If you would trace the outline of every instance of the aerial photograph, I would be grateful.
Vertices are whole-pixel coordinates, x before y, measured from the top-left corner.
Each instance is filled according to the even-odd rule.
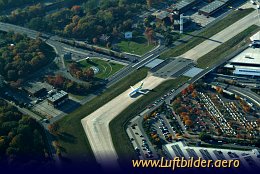
[[[249,174],[260,173],[260,0],[0,0],[0,174],[81,174],[85,173],[94,174],[165,174],[170,173],[193,174]]]

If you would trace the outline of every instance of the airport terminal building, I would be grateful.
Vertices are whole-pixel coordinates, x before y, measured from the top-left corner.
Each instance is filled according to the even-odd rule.
[[[232,69],[234,75],[245,76],[251,76],[260,77],[260,49],[258,48],[247,48],[247,49],[229,61],[228,64],[225,65],[225,68]]]
[[[258,150],[256,149],[243,151],[239,150],[224,149],[216,148],[200,147],[194,146],[188,146],[184,141],[180,141],[174,143],[163,145],[163,150],[166,155],[169,159],[174,159],[175,157],[179,157],[180,159],[183,157],[187,160],[193,157],[195,161],[196,160],[200,157],[205,160],[210,160],[214,161],[219,160],[224,160],[239,159],[240,163],[240,166],[242,166],[249,169],[252,169],[256,167],[260,168],[260,154]]]

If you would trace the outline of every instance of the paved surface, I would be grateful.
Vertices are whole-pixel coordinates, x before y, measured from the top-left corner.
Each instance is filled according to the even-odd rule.
[[[185,72],[189,70],[194,65],[192,60],[188,59],[178,58],[173,60],[163,67],[155,72],[154,75],[162,78],[179,77],[181,75]]]
[[[233,37],[246,29],[252,25],[255,24],[259,25],[259,23],[256,10],[245,17],[235,23],[224,30],[223,30],[205,41],[195,47],[187,52],[180,56],[181,57],[194,60],[195,61],[196,61],[201,57],[208,53],[223,43],[227,41]]]
[[[139,95],[135,98],[131,98],[127,95],[131,92],[131,88],[127,90],[120,95],[109,102],[85,118],[81,121],[95,156],[98,163],[100,163],[102,167],[107,168],[119,168],[117,161],[118,157],[113,144],[109,128],[109,123],[118,115],[131,104],[135,102],[139,98],[143,95]],[[154,88],[166,80],[153,76],[149,76],[143,80],[144,82],[144,88],[150,90]]]
[[[131,90],[131,88],[112,100],[108,103],[91,114],[83,119],[81,121],[95,156],[98,163],[99,163],[105,168],[118,168],[118,163],[117,161],[118,157],[113,144],[109,128],[109,122],[135,101],[141,96],[139,96],[136,98],[131,98],[127,95]],[[247,28],[252,25],[257,23],[257,13],[253,12],[244,18],[214,36],[208,40],[202,43],[196,47],[182,55],[181,57],[196,60],[202,56],[206,54],[221,44]],[[165,80],[157,77],[151,76],[144,79],[144,84],[146,89],[152,89],[160,84]]]

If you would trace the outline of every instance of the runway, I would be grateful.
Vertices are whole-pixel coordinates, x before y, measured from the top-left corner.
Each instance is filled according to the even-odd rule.
[[[131,91],[130,86],[129,89],[118,96],[94,112],[83,119],[81,121],[90,144],[94,154],[97,161],[103,168],[108,169],[113,169],[120,168],[117,161],[118,157],[113,144],[109,128],[109,123],[118,115],[131,104],[141,97],[146,97],[141,95],[135,98],[128,97],[128,95]],[[164,79],[153,76],[149,76],[144,79],[144,85],[143,89],[147,89],[151,90],[166,80]],[[136,84],[137,85],[140,83]]]
[[[190,59],[196,61],[201,57],[205,55],[214,49],[243,31],[249,27],[254,24],[259,24],[256,10],[240,20],[236,22],[230,26],[213,36],[195,47],[188,51],[179,57]]]

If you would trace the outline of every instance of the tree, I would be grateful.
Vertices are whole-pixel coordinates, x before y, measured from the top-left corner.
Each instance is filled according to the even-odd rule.
[[[192,127],[192,121],[190,120],[186,120],[185,123],[185,125],[190,127],[191,125]]]
[[[212,139],[211,135],[208,134],[204,132],[202,132],[199,134],[199,138],[203,141],[208,141]]]
[[[148,9],[150,9],[152,5],[152,0],[146,0]]]
[[[64,78],[60,75],[57,75],[54,80],[54,86],[61,87],[62,86],[64,82]]]
[[[192,95],[193,98],[196,98],[197,96],[197,92],[195,91],[193,91],[191,95]]]
[[[222,88],[217,86],[216,89],[216,91],[220,94],[224,93],[223,92],[223,89]]]
[[[48,129],[50,132],[51,133],[54,135],[58,135],[59,133],[59,125],[56,121],[55,123],[48,125]]]
[[[85,78],[88,79],[88,80],[93,78],[94,76],[94,70],[91,68],[89,68],[85,70],[84,71],[83,73]]]
[[[152,28],[148,27],[147,27],[145,31],[145,35],[146,35],[148,41],[148,45],[149,45],[153,42],[153,38],[154,32]]]
[[[95,36],[92,40],[93,44],[97,44],[98,40]]]

